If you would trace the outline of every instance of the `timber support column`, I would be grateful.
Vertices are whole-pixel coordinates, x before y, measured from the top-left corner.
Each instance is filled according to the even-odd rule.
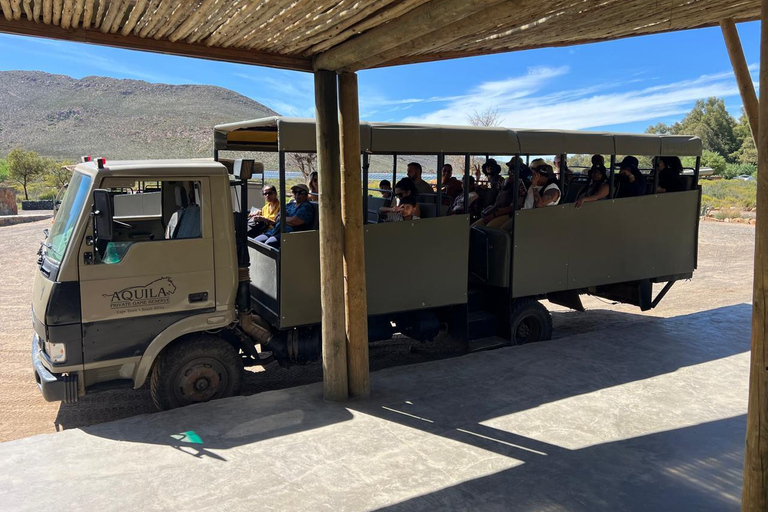
[[[745,111],[750,127],[754,141],[758,140],[759,123],[758,119],[759,115],[758,101],[750,73],[746,62],[736,26],[733,19],[727,19],[720,22],[721,27],[727,50],[730,58]]]
[[[342,220],[344,227],[344,251],[345,303],[349,394],[353,397],[368,397],[370,393],[366,283],[363,224],[360,133],[357,77],[355,73],[344,72],[339,75],[339,94],[342,161]]]
[[[759,136],[756,140],[758,152],[757,209],[759,218],[755,230],[755,250],[751,350],[747,428],[742,499],[742,510],[746,512],[761,512],[768,509],[768,359],[766,352],[766,335],[768,331],[768,255],[768,38],[768,0],[762,0],[760,62]]]
[[[314,72],[316,117],[316,128],[319,192],[319,237],[321,304],[322,353],[324,396],[326,400],[337,401],[345,400],[348,396],[343,271],[343,231],[341,215],[340,147],[339,136],[336,75],[334,71],[319,70]]]

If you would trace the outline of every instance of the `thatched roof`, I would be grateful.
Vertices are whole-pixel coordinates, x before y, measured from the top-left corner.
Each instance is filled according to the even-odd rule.
[[[722,19],[731,18],[738,22],[760,19],[760,0],[110,0],[0,0],[0,31],[221,60],[301,70],[324,69],[352,70],[554,46],[562,46],[717,25]]]

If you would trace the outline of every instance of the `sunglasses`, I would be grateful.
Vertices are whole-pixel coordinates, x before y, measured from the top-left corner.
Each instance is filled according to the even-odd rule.
[[[400,198],[401,198],[405,195],[402,193],[397,193],[396,192],[395,197]]]
[[[264,194],[262,195],[267,196],[271,194],[273,194],[276,192],[274,191],[267,191],[262,193]]]
[[[291,191],[293,195],[298,195],[307,194],[309,193],[305,191],[300,189],[296,189]]]

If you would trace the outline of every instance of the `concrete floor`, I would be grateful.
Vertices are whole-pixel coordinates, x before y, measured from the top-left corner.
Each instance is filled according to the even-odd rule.
[[[201,510],[359,510],[650,511],[739,510],[745,424],[751,307],[747,303],[673,318],[649,318],[643,324],[566,337],[550,342],[478,353],[463,357],[383,370],[372,374],[372,399],[331,405],[322,401],[322,385],[316,384],[216,402],[0,444],[0,507],[5,510]]]

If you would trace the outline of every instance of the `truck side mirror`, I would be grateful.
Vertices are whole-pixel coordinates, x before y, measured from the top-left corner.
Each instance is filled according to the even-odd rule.
[[[94,232],[96,240],[105,241],[111,241],[113,238],[113,225],[114,207],[111,195],[108,190],[100,189],[93,190],[93,209],[91,214],[94,220]]]

